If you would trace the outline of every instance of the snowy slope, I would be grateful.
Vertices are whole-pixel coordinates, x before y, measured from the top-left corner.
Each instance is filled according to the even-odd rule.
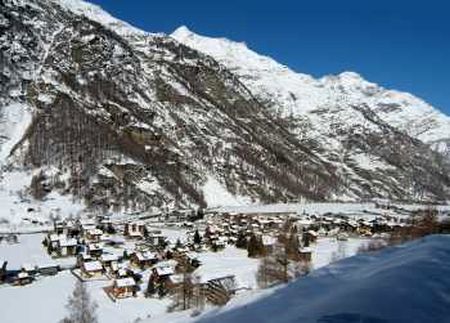
[[[305,278],[300,279],[284,287],[265,291],[243,299],[239,297],[223,308],[208,312],[196,319],[189,318],[186,313],[161,318],[174,322],[184,322],[188,321],[232,323],[247,322],[418,322],[442,323],[450,321],[450,301],[448,288],[450,284],[450,236],[446,235],[428,237],[400,246],[387,249],[377,253],[358,255],[320,269]]]
[[[314,118],[309,112],[340,102],[347,105],[364,103],[378,113],[380,117],[389,124],[406,132],[410,135],[434,146],[438,150],[446,152],[450,139],[450,117],[442,113],[422,100],[410,94],[386,89],[365,80],[355,72],[344,72],[338,75],[332,75],[317,79],[305,74],[297,73],[268,57],[260,55],[250,49],[243,43],[238,43],[222,38],[217,39],[198,35],[183,26],[174,31],[171,36],[184,44],[210,55],[232,70],[241,80],[260,100],[272,102],[276,113],[287,116],[292,114]],[[351,114],[352,110],[348,108],[347,113]]]

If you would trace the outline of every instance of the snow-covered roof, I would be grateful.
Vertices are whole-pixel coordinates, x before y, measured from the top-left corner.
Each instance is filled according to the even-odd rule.
[[[125,277],[127,278],[116,279],[115,281],[115,285],[120,288],[125,287],[131,287],[136,285],[136,283],[134,279],[130,277]]]
[[[165,276],[172,275],[176,272],[175,271],[173,267],[168,265],[163,265],[165,266],[156,266],[155,269],[159,277],[160,276]]]
[[[91,228],[93,229],[89,229],[88,232],[89,235],[102,235],[103,233],[103,231],[99,229],[95,228]]]
[[[68,238],[70,239],[62,238],[64,239],[60,239],[59,242],[60,247],[67,247],[76,246],[78,244],[76,239],[74,238]]]
[[[99,271],[103,269],[102,264],[98,261],[91,261],[83,263],[83,268],[84,266],[85,271],[90,272],[95,271]]]
[[[147,252],[136,252],[136,256],[140,262],[141,261],[154,260],[158,258],[158,257],[156,253],[149,252],[145,251]]]
[[[103,254],[101,257],[101,261],[106,262],[114,261],[118,261],[118,256],[114,254]]]
[[[29,276],[30,275],[26,272],[19,272],[17,276],[20,280],[21,279],[28,278]]]

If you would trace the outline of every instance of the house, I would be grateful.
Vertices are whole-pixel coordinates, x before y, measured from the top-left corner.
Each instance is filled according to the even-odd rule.
[[[133,239],[140,239],[144,238],[147,232],[146,225],[142,222],[135,222],[133,223],[126,223],[125,225],[124,232],[124,236]]]
[[[138,289],[138,286],[133,278],[129,277],[114,280],[111,290],[111,294],[116,298],[126,298],[130,297],[135,296]]]
[[[119,268],[117,267],[119,259],[119,258],[117,255],[113,254],[102,254],[100,258],[100,260],[102,264],[104,269],[110,271],[115,271]]]
[[[83,262],[82,266],[81,267],[81,274],[86,278],[98,278],[102,276],[103,274],[103,268],[102,264],[98,261],[91,261],[87,262]]]
[[[96,243],[92,243],[87,245],[87,252],[91,257],[96,259],[100,257],[101,257],[102,253],[103,253],[103,249],[101,245]]]
[[[160,234],[150,234],[146,239],[149,244],[153,246],[162,246],[166,244],[166,238],[164,235]]]
[[[103,231],[99,229],[95,228],[90,228],[92,229],[87,230],[85,236],[85,238],[92,242],[100,242],[101,238],[103,234]]]
[[[32,283],[33,279],[33,277],[26,272],[21,271],[21,272],[18,273],[13,284],[21,286],[26,285]]]
[[[133,265],[142,269],[148,268],[155,264],[158,260],[158,254],[147,251],[143,252],[136,251],[131,255],[130,259],[130,263]]]
[[[77,221],[77,223],[78,229],[84,237],[86,235],[88,231],[96,228],[96,223],[94,219],[81,219]]]
[[[64,236],[54,233],[48,233],[44,240],[44,243],[50,251],[57,250],[58,248],[59,240]]]
[[[152,268],[152,276],[154,276],[154,279],[159,282],[168,279],[171,275],[175,274],[175,266],[168,262],[164,262],[157,265]]]
[[[93,260],[92,256],[86,252],[82,252],[84,253],[80,253],[77,255],[77,259],[76,263],[78,267],[81,267],[83,263],[84,262],[88,262]]]
[[[318,235],[318,233],[316,231],[312,230],[308,230],[302,235],[304,235],[303,239],[304,241],[308,241],[309,243],[313,243],[317,241]]]
[[[302,261],[307,262],[311,262],[312,258],[312,249],[309,247],[299,248],[299,260]]]
[[[73,256],[76,254],[77,250],[78,243],[76,239],[74,238],[67,238],[65,237],[58,240],[57,253],[62,257]]]
[[[163,292],[163,294],[167,293],[171,289],[174,287],[177,282],[175,275],[175,265],[172,264],[177,262],[171,262],[169,261],[155,265],[152,269],[152,272],[149,278],[149,286],[152,285],[154,291],[155,289],[159,290],[159,293]]]

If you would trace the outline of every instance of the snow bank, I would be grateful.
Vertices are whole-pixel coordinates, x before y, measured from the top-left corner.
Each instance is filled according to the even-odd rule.
[[[402,246],[386,249],[378,253],[361,255],[349,258],[315,272],[307,278],[297,280],[284,288],[277,289],[270,295],[245,305],[234,304],[237,308],[230,310],[233,304],[225,308],[216,315],[208,314],[198,321],[203,322],[361,322],[450,322],[450,299],[449,295],[450,277],[450,236],[437,235],[428,237]]]

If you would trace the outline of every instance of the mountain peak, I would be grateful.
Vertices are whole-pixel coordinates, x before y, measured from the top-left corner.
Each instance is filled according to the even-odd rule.
[[[183,26],[180,26],[170,35],[174,38],[183,38],[191,36],[194,34],[186,25],[181,25]]]

